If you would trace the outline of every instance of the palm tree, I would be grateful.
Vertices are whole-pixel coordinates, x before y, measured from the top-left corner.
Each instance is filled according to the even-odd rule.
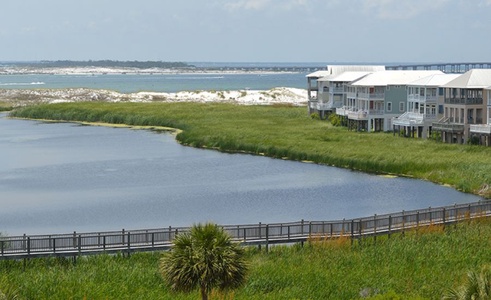
[[[444,296],[443,299],[452,300],[491,300],[491,266],[484,266],[480,273],[472,271],[468,273],[466,283],[462,286],[457,289],[453,289],[449,291],[448,295]]]
[[[189,232],[179,234],[175,239],[173,248],[162,256],[160,263],[160,271],[165,279],[174,291],[189,292],[199,288],[202,300],[207,300],[210,293],[214,287],[223,290],[234,289],[244,284],[247,267],[244,257],[244,250],[236,243],[232,242],[230,235],[215,224],[208,223],[204,225],[198,224],[193,226]]]

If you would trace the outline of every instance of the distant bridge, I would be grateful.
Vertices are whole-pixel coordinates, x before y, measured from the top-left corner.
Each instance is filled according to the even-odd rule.
[[[464,73],[472,69],[491,69],[491,62],[473,62],[471,63],[467,62],[462,63],[444,63],[422,64],[395,65],[390,65],[386,66],[386,70],[439,70],[445,73]]]
[[[445,73],[464,73],[471,69],[491,69],[491,62],[464,62],[460,63],[436,63],[404,64],[386,64],[386,70],[439,70]],[[230,66],[210,67],[206,67],[207,70],[225,71],[266,72],[313,72],[321,70],[327,70],[326,66],[332,64],[328,64],[319,66],[312,66],[292,65],[279,66],[269,65],[271,66]],[[356,65],[356,63],[346,63],[346,65]],[[336,63],[331,65],[337,65]]]

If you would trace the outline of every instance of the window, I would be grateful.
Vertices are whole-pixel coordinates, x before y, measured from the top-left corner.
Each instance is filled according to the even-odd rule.
[[[400,112],[404,112],[405,110],[405,103],[404,102],[400,102],[399,105],[399,110]]]
[[[438,105],[438,112],[439,114],[443,114],[444,112],[444,106],[442,105]]]
[[[387,111],[390,112],[392,111],[392,102],[387,102]]]

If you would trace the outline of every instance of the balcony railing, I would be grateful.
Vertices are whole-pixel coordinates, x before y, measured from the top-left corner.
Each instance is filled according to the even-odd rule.
[[[451,104],[470,105],[482,105],[483,103],[483,98],[445,98],[444,101],[445,104]]]
[[[336,114],[342,116],[348,116],[349,112],[352,112],[351,108],[344,106],[343,107],[337,108],[336,109]]]
[[[368,118],[368,111],[362,110],[358,110],[360,111],[352,111],[348,112],[348,118],[354,120],[367,120]]]
[[[438,99],[438,97],[433,95],[421,96],[417,94],[411,94],[409,95],[408,96],[408,100],[414,102],[432,103],[436,103]]]
[[[359,99],[368,99],[375,100],[373,99],[382,100],[385,98],[385,93],[359,93],[358,96]]]
[[[473,133],[490,134],[491,136],[491,125],[489,124],[483,124],[479,125],[470,125],[470,132]]]
[[[330,93],[333,94],[344,94],[344,88],[342,87],[332,87],[334,88],[330,88]]]
[[[455,133],[460,133],[464,131],[465,127],[465,125],[460,123],[453,123],[451,119],[452,118],[442,118],[437,122],[433,122],[432,125],[432,129],[437,131],[441,131]]]

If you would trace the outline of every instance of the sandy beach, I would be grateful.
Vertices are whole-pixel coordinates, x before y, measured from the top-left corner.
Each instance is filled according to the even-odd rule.
[[[130,93],[126,94],[108,90],[100,90],[80,88],[70,89],[0,89],[0,102],[7,103],[15,107],[29,105],[39,103],[56,103],[71,102],[94,101],[119,102],[198,102],[202,103],[215,102],[233,103],[244,105],[262,105],[285,104],[297,106],[303,106],[307,105],[307,90],[294,88],[280,87],[267,90],[245,90],[223,91],[184,91],[175,93],[147,92]]]

